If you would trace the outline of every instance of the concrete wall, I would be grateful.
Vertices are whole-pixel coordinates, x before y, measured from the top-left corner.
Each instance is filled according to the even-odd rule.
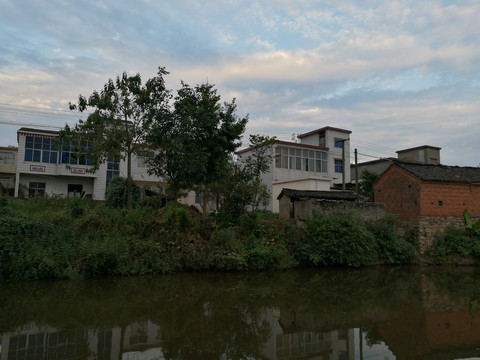
[[[397,151],[398,159],[402,161],[413,162],[418,162],[428,164],[440,164],[440,149],[427,146],[421,147],[405,150]]]

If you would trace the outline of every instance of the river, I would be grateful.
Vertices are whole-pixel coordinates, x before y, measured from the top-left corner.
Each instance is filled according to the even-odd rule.
[[[309,359],[313,360],[388,359],[480,359],[480,269],[471,267],[377,267],[361,269],[308,269],[279,272],[249,273],[188,273],[160,276],[10,283],[0,283],[0,360],[58,359],[112,359],[133,360],[156,359],[219,359],[265,359],[272,360]]]

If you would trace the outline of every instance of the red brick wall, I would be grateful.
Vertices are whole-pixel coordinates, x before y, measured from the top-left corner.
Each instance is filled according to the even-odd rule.
[[[400,220],[407,220],[417,216],[457,216],[462,217],[466,208],[472,216],[480,216],[480,184],[453,183],[441,182],[422,182],[406,172],[395,166],[391,166],[379,179],[374,185],[375,202],[385,203],[387,213],[398,215]]]
[[[462,216],[465,209],[469,211],[470,215],[475,216],[480,215],[480,185],[451,183],[433,182],[424,182],[421,187],[420,200],[421,216]]]
[[[404,171],[395,166],[391,166],[387,171],[383,173],[379,179],[374,185],[374,192],[375,202],[384,203],[388,214],[394,214],[398,215],[400,220],[406,220],[420,215],[420,181]]]

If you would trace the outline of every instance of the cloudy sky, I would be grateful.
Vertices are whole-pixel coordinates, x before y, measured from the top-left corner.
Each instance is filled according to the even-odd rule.
[[[180,87],[180,79],[192,85],[208,82],[214,84],[224,100],[236,99],[238,116],[250,115],[247,133],[261,133],[289,141],[293,135],[326,126],[333,126],[351,130],[351,149],[358,148],[360,162],[396,155],[395,151],[426,144],[441,147],[441,162],[448,165],[478,166],[480,162],[480,0],[447,1],[371,0],[356,1],[340,0],[206,0],[68,1],[0,0],[0,146],[16,145],[16,131],[21,126],[44,126],[48,129],[56,129],[77,119],[77,114],[68,111],[68,103],[102,88],[106,81],[124,72],[131,74],[140,73],[144,80],[154,76],[159,65],[168,69],[167,86],[176,92]]]

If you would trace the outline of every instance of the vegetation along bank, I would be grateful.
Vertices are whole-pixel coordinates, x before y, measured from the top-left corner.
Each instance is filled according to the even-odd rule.
[[[278,215],[260,211],[245,213],[234,219],[216,213],[204,219],[197,213],[174,202],[161,209],[151,204],[144,203],[129,211],[79,198],[67,199],[37,198],[15,201],[2,196],[0,200],[0,277],[2,281],[17,280],[76,278],[109,275],[130,275],[157,274],[197,270],[238,271],[285,269],[304,266],[344,266],[357,267],[381,263],[406,264],[416,258],[415,247],[408,241],[395,234],[395,219],[388,217],[379,221],[368,223],[362,222],[351,214],[336,214],[314,218],[302,226],[278,220]],[[434,259],[444,258],[449,256],[480,257],[480,238],[478,232],[453,230],[438,238],[437,248],[427,255]]]

